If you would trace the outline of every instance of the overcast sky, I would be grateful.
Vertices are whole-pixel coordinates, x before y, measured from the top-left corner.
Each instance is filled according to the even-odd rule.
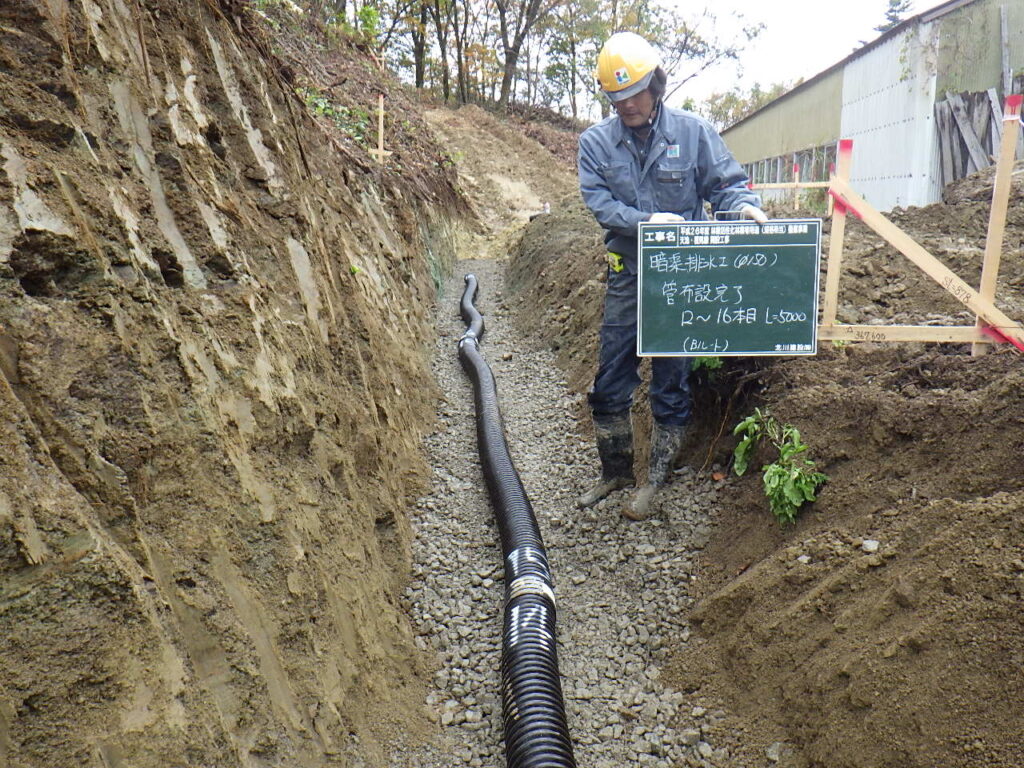
[[[740,12],[748,23],[764,22],[765,28],[741,56],[742,75],[738,76],[734,65],[726,65],[702,74],[680,89],[675,98],[691,96],[698,101],[711,93],[728,90],[737,85],[748,91],[756,81],[764,88],[777,82],[790,82],[802,77],[806,80],[848,56],[862,41],[870,42],[880,35],[873,29],[884,22],[889,0],[846,0],[842,2],[819,2],[804,0],[716,0],[711,6],[722,30],[737,26],[732,14]],[[908,18],[942,4],[933,0],[914,1]]]

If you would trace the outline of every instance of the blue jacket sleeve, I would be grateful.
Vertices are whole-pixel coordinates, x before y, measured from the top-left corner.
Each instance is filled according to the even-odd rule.
[[[578,170],[581,194],[584,202],[603,228],[625,236],[636,237],[638,223],[648,220],[650,214],[627,205],[615,199],[600,169],[597,141],[586,133],[580,136],[578,151]]]
[[[734,158],[717,132],[708,123],[702,123],[699,140],[698,169],[701,197],[710,202],[713,211],[737,210],[745,202],[760,208],[761,204],[759,196],[748,188],[749,178]]]

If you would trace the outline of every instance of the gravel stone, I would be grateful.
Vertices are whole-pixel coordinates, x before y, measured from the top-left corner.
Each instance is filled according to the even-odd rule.
[[[694,746],[700,741],[701,733],[699,729],[685,729],[679,734],[678,739],[680,743],[686,746]]]

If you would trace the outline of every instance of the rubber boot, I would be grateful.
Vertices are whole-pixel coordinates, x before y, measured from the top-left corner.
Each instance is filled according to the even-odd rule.
[[[655,424],[652,432],[648,479],[647,483],[639,488],[622,511],[622,515],[632,520],[645,520],[651,513],[651,503],[659,489],[665,484],[681,449],[686,430],[686,426],[671,426]]]
[[[612,415],[594,415],[594,425],[597,445],[602,471],[601,477],[590,490],[578,498],[578,507],[583,508],[591,506],[614,491],[633,484],[633,433],[629,412]]]

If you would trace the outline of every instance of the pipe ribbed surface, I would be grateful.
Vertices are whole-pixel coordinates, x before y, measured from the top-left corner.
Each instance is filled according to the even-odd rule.
[[[502,545],[506,591],[503,621],[503,642],[501,662],[501,684],[507,768],[572,768],[576,765],[567,726],[557,660],[554,589],[537,521],[508,449],[492,371],[481,354],[479,343],[484,331],[483,318],[473,305],[479,288],[475,275],[465,276],[466,285],[460,305],[461,317],[469,326],[459,342],[459,359],[474,387],[478,445],[486,483],[497,520]]]

